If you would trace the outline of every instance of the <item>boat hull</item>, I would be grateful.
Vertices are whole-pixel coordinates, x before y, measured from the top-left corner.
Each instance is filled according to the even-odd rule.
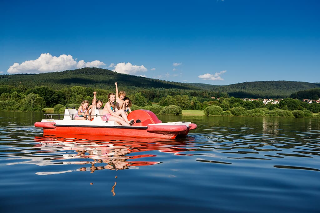
[[[169,123],[162,123],[151,111],[143,110],[137,110],[130,113],[130,117],[136,121],[138,120],[141,122],[136,123],[132,126],[128,126],[112,125],[101,120],[88,121],[62,120],[44,120],[35,123],[35,127],[43,128],[43,132],[44,136],[59,135],[66,135],[70,134],[75,135],[83,135],[106,136],[138,137],[141,138],[151,138],[174,139],[177,137],[183,137],[188,134],[190,129],[195,129],[196,125],[192,123],[175,122]]]
[[[59,135],[63,134],[64,135],[68,134],[83,135],[108,136],[115,136],[138,137],[142,137],[149,138],[151,137],[169,139],[174,139],[178,136],[186,136],[189,132],[188,128],[183,131],[169,132],[150,132],[145,128],[119,128],[117,125],[117,128],[113,127],[88,127],[82,126],[74,127],[68,126],[70,127],[62,126],[64,127],[48,128],[43,128],[43,134],[46,135],[55,135],[59,134]]]

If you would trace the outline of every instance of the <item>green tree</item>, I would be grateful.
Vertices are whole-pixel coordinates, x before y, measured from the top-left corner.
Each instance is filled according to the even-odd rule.
[[[45,103],[44,99],[37,94],[31,93],[30,93],[22,100],[21,109],[21,110],[26,111],[41,111],[43,107],[44,109]]]
[[[222,108],[219,106],[209,106],[204,109],[204,113],[206,116],[213,115],[221,115],[223,112]]]
[[[190,109],[197,110],[201,110],[202,109],[202,105],[200,101],[198,101],[197,97],[193,97],[191,100],[190,107]]]
[[[190,105],[190,103],[189,96],[187,95],[177,95],[175,96],[174,97],[175,101],[176,99],[176,105],[177,105],[183,109],[189,109]]]
[[[142,96],[140,92],[136,93],[135,94],[133,100],[133,102],[135,105],[142,106],[142,107],[146,105],[147,105],[147,101],[144,96]]]
[[[161,98],[160,102],[159,103],[160,106],[164,106],[175,105],[176,103],[176,101],[172,96],[168,95],[168,96]]]
[[[290,110],[297,110],[301,109],[300,104],[301,106],[301,101],[300,101],[296,99],[287,98],[282,100],[281,100],[279,104],[279,106],[281,109],[285,109],[286,111],[286,108]]]

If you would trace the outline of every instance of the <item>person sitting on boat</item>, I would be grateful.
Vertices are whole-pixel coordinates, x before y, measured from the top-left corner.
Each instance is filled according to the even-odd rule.
[[[75,119],[78,120],[86,120],[89,115],[88,106],[89,106],[89,102],[86,100],[84,100],[81,104],[78,110],[78,113],[76,117],[75,115]]]
[[[93,96],[92,105],[90,105],[88,109],[90,117],[91,120],[91,115],[95,115],[95,110],[99,110],[104,108],[102,108],[103,106],[103,102],[101,100],[97,100],[96,96],[96,92],[93,92],[94,98]]]
[[[124,99],[126,96],[126,95],[125,91],[122,91],[118,92],[117,82],[115,82],[116,90],[116,101],[119,105],[119,108],[122,109],[123,109],[124,105]]]
[[[108,97],[108,101],[105,105],[103,114],[106,116],[106,120],[110,121],[114,121],[122,125],[128,125],[128,126],[133,124],[134,120],[128,121],[127,116],[125,112],[119,108],[119,106],[117,102],[115,102],[115,94],[113,93],[109,93]]]
[[[122,100],[124,101],[123,108],[123,109],[126,113],[127,116],[131,111],[132,102],[131,101],[128,97],[126,97]]]

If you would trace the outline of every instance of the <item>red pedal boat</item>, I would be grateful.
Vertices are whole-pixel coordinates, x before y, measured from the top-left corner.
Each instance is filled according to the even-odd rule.
[[[44,119],[40,122],[35,122],[35,127],[43,128],[43,135],[66,135],[70,134],[75,135],[85,135],[108,136],[142,137],[145,138],[155,138],[174,139],[177,137],[183,137],[187,135],[190,130],[197,128],[196,124],[189,122],[174,122],[162,123],[153,112],[146,110],[136,110],[130,113],[128,117],[128,120],[134,119],[135,123],[131,126],[126,126],[118,125],[112,121],[103,121],[98,114],[91,120],[73,120],[75,112],[75,110],[66,109],[63,120]]]

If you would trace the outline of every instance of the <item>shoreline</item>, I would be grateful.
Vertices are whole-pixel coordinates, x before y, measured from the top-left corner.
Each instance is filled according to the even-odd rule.
[[[180,115],[180,116],[191,117],[229,117],[273,117],[286,118],[290,118],[290,117],[282,116],[269,116],[267,115],[261,116],[262,115],[258,116],[242,115],[236,116],[238,115],[227,114],[223,115],[210,115],[206,116],[204,112],[204,110],[182,110],[182,112]],[[32,112],[41,112],[44,114],[64,114],[62,113],[56,113],[54,112],[54,108],[43,108],[42,111],[29,111]],[[302,117],[305,118],[320,118],[320,113],[312,113],[312,117]],[[23,112],[25,111],[21,111],[17,110],[18,111],[0,111],[1,112]],[[297,118],[295,117],[291,117],[292,118]]]

